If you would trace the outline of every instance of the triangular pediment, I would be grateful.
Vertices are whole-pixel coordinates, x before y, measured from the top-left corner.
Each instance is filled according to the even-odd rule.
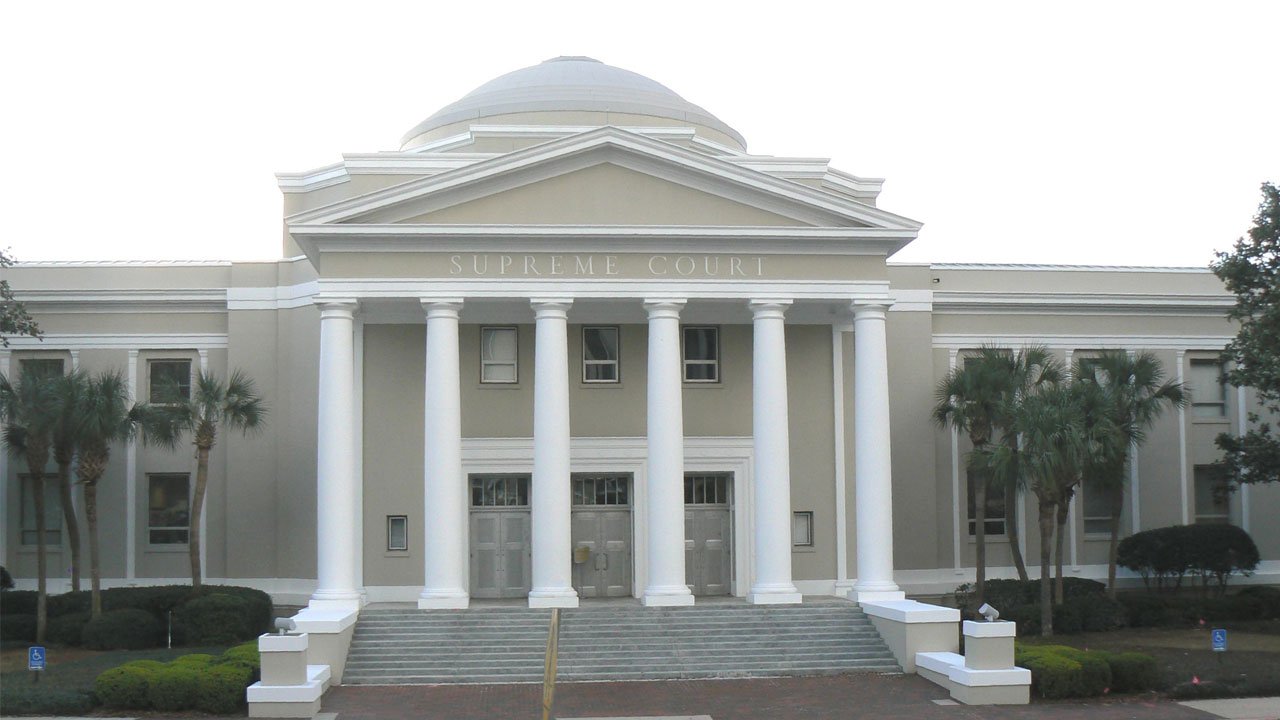
[[[290,225],[506,225],[848,227],[916,229],[919,223],[865,205],[667,143],[609,126],[511,153],[443,173],[415,179],[290,217]]]

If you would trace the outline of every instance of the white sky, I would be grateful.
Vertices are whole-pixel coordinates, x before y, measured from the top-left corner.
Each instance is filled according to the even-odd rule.
[[[831,157],[836,167],[855,174],[888,178],[879,206],[926,223],[919,239],[893,260],[1203,265],[1250,227],[1262,180],[1280,181],[1280,68],[1275,48],[1280,2],[873,2],[534,2],[267,2],[30,2],[0,6],[0,203],[4,218],[0,241],[20,259],[267,259],[279,257],[281,212],[274,172],[303,170],[338,161],[341,153],[393,150],[404,132],[439,108],[493,77],[559,55],[585,55],[650,76],[743,132],[753,153]]]

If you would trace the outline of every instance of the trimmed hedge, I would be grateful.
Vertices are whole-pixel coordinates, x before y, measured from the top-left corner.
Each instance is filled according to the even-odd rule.
[[[93,693],[86,691],[76,690],[22,683],[5,683],[0,689],[0,711],[7,717],[17,715],[68,716],[84,716],[92,710],[95,703]]]
[[[1038,604],[1040,593],[1040,580],[995,579],[986,581],[984,600],[1004,613],[1006,608],[1030,604]],[[1105,595],[1106,587],[1104,583],[1088,579],[1072,577],[1063,577],[1064,601],[1080,597]],[[967,619],[976,619],[975,584],[967,583],[958,587],[955,592],[957,606],[970,615]]]
[[[241,712],[246,703],[246,687],[253,682],[254,672],[251,668],[236,662],[230,662],[207,667],[202,670],[197,683],[195,703],[196,709],[213,714],[231,714]]]
[[[1202,620],[1209,622],[1262,620],[1276,618],[1280,613],[1280,591],[1269,588],[1259,587],[1247,589],[1235,595],[1209,598],[1186,597],[1152,594],[1121,594],[1117,597],[1125,609],[1128,624],[1133,627],[1166,627],[1196,625]]]
[[[225,593],[212,593],[191,600],[178,608],[174,614],[174,634],[182,637],[184,643],[208,645],[229,644],[255,637],[263,631],[259,613],[255,612],[252,602],[243,597]],[[266,616],[270,615],[269,604]]]
[[[1219,596],[1224,594],[1229,578],[1235,574],[1250,575],[1261,559],[1252,538],[1241,528],[1231,525],[1178,525],[1139,532],[1123,539],[1118,547],[1118,564],[1139,573],[1148,589],[1175,589],[1180,588],[1186,575],[1199,576],[1202,587],[1207,588],[1212,580],[1216,584]]]
[[[13,615],[35,615],[37,611],[38,591],[30,590],[8,590],[0,593],[0,615],[6,616]]]
[[[1112,672],[1112,691],[1120,693],[1134,693],[1154,690],[1160,686],[1160,669],[1156,660],[1151,656],[1134,652],[1116,654],[1108,653],[1106,658]]]
[[[1127,610],[1122,604],[1103,595],[1085,595],[1067,599],[1063,604],[1054,606],[1053,611],[1054,632],[1058,634],[1074,634],[1082,632],[1098,632],[1119,629],[1127,624]],[[1040,634],[1041,628],[1040,607],[1038,602],[1001,609],[1001,618],[1016,622],[1018,636],[1034,636]]]
[[[190,709],[195,706],[195,696],[202,668],[175,662],[156,672],[150,682],[148,689],[148,698],[151,708],[163,712],[172,712]]]
[[[84,646],[91,649],[102,650],[127,649],[131,650],[155,647],[160,643],[162,629],[158,621],[147,611],[135,608],[106,611],[100,617],[85,624],[82,636]]]
[[[107,670],[99,674],[94,683],[94,692],[99,701],[106,707],[112,709],[146,709],[149,705],[149,688],[158,671],[154,668],[141,666],[137,663],[128,663],[121,666]]]
[[[9,641],[34,642],[37,628],[37,619],[34,613],[28,614],[17,614],[7,615],[0,619],[0,640]],[[4,592],[5,596],[11,592]]]
[[[195,708],[212,714],[234,714],[242,712],[245,704],[245,690],[254,680],[259,668],[256,643],[247,643],[229,649],[218,657],[200,653],[181,656],[168,663],[151,660],[134,661],[103,672],[96,678],[94,690],[102,704],[111,709],[175,712]]]
[[[67,646],[80,646],[83,642],[83,631],[90,619],[90,613],[86,611],[73,613],[49,619],[46,634],[46,640],[51,644]]]
[[[1032,689],[1044,698],[1096,697],[1109,692],[1141,692],[1154,689],[1159,681],[1159,668],[1154,658],[1138,653],[1115,654],[1101,651],[1088,651],[1061,645],[1026,645],[1018,644],[1015,663],[1032,671]]]

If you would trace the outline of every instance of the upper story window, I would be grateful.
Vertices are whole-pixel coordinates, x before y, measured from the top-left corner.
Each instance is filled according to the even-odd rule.
[[[22,374],[27,375],[33,375],[40,378],[58,377],[64,374],[64,360],[57,358],[33,358],[19,360]]]
[[[149,385],[149,401],[153,403],[171,402],[175,399],[186,400],[190,398],[192,377],[191,372],[192,362],[188,359],[160,359],[148,361]]]
[[[187,544],[189,540],[190,506],[190,476],[184,473],[148,474],[148,542],[152,545],[172,545]]]
[[[966,469],[967,501],[967,524],[969,536],[976,537],[977,524],[976,519],[976,485],[980,482],[987,482],[984,507],[984,529],[986,536],[1006,534],[1006,500],[1003,488],[993,487],[984,474],[973,470]]]
[[[1192,393],[1192,406],[1194,416],[1204,418],[1226,418],[1226,387],[1223,377],[1223,367],[1221,361],[1214,359],[1191,359],[1190,364],[1190,382]]]
[[[481,327],[481,382],[492,384],[514,384],[518,382],[517,345],[517,329],[513,327]]]
[[[683,327],[683,378],[686,383],[714,383],[720,381],[719,364],[718,327]]]
[[[584,383],[617,383],[620,379],[619,354],[619,331],[617,327],[583,327],[582,332],[582,350],[583,360],[582,377]]]
[[[1194,521],[1198,524],[1226,524],[1230,522],[1229,503],[1227,497],[1227,484],[1220,468],[1213,465],[1196,465],[1194,469],[1195,516]]]

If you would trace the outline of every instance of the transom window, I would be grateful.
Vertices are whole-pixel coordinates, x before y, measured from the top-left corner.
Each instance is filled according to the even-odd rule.
[[[185,544],[189,542],[190,504],[190,483],[188,474],[148,474],[148,542],[153,545],[166,545]]]
[[[149,392],[149,401],[153,403],[173,402],[175,399],[186,400],[190,398],[191,388],[191,360],[187,359],[165,359],[148,361],[148,369],[150,381]]]
[[[619,364],[619,331],[617,327],[583,327],[582,335],[583,368],[582,372],[583,382],[590,383],[616,383],[620,381]]]
[[[513,327],[481,327],[481,382],[495,384],[513,384],[518,382],[517,347],[517,330]]]
[[[618,506],[629,504],[629,476],[623,475],[579,475],[575,474],[572,478],[573,492],[573,505],[595,505]]]
[[[524,507],[529,505],[530,476],[525,475],[519,476],[474,476],[470,477],[471,505],[475,507]]]
[[[691,383],[712,383],[719,382],[719,364],[718,327],[697,327],[689,326],[683,328],[683,353],[684,381]]]
[[[19,360],[22,374],[44,379],[62,376],[64,372],[64,360],[56,358],[35,358]]]
[[[725,474],[685,474],[684,483],[685,504],[695,505],[711,504],[726,505],[730,503],[729,494],[729,476]]]
[[[61,545],[62,512],[60,491],[57,478],[46,475],[43,480],[45,535],[45,546]],[[33,546],[38,544],[39,534],[37,527],[35,488],[35,482],[29,475],[20,475],[21,485],[21,544]]]
[[[1193,416],[1207,418],[1221,418],[1226,416],[1226,386],[1223,380],[1223,364],[1215,359],[1191,359],[1190,364],[1190,381],[1192,393]]]

